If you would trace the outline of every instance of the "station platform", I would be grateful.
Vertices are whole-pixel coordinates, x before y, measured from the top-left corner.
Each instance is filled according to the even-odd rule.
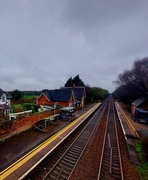
[[[88,116],[92,113],[99,107],[101,103],[98,103],[89,110],[83,114],[81,115],[65,127],[58,132],[56,133],[41,144],[39,145],[23,156],[15,162],[9,166],[1,172],[0,173],[0,179],[3,180],[20,180],[22,179],[30,172],[43,160],[61,143],[73,132],[76,128],[86,120]]]
[[[124,135],[126,141],[129,157],[130,162],[134,165],[137,166],[139,165],[139,161],[138,161],[136,153],[133,148],[134,142],[133,140],[136,139],[141,139],[141,138],[138,132],[130,121],[121,107],[116,101],[115,104],[115,105],[117,112],[120,122]]]

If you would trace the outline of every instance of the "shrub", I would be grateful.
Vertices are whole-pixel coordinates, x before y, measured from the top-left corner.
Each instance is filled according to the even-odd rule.
[[[32,110],[32,114],[33,113],[35,112],[35,108],[34,105],[33,105],[30,103],[26,103],[22,105],[22,106],[24,110],[24,111],[31,110]]]
[[[144,149],[145,148],[147,148],[147,144],[145,147],[146,142],[148,141],[145,139],[141,140],[143,141],[137,140],[135,141],[136,149],[136,151],[138,155],[139,161],[140,159],[141,164],[137,169],[138,172],[140,176],[140,179],[143,180],[147,179],[148,175],[148,163],[144,157],[145,152],[146,153]]]
[[[15,113],[24,111],[22,106],[19,104],[15,105],[13,107],[14,114]]]

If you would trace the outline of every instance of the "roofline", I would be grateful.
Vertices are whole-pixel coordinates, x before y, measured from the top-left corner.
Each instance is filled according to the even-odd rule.
[[[48,97],[43,93],[41,93],[41,94],[36,101],[37,101],[41,98],[42,94],[47,100],[51,102],[50,98],[49,100]]]

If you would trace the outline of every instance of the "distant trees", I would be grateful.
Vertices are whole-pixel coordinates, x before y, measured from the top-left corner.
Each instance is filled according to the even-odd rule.
[[[72,77],[70,77],[65,84],[65,87],[72,87],[73,85],[73,81]]]
[[[117,88],[113,94],[115,95],[115,94],[119,96],[123,96],[124,93],[126,92],[126,93],[130,99],[134,99],[140,96],[147,96],[148,94],[148,57],[144,57],[146,58],[140,59],[135,61],[131,70],[126,70],[121,74],[119,74],[118,78],[115,82],[115,83],[117,86]],[[123,91],[120,90],[122,89]]]
[[[12,91],[11,94],[11,98],[16,101],[20,100],[23,96],[22,92],[16,89],[17,90]]]
[[[93,102],[100,100],[102,100],[106,98],[109,94],[110,93],[106,90],[99,87],[90,87],[88,91],[88,87],[87,89],[86,102],[86,103]]]
[[[80,79],[79,75],[76,75],[74,78],[70,77],[65,84],[65,87],[71,87],[75,86],[76,87],[80,86],[84,86],[86,90],[86,96],[85,103],[88,103],[100,100],[102,100],[108,96],[109,94],[110,93],[106,90],[99,87],[90,87],[89,85],[85,85],[85,83]]]
[[[84,82],[80,79],[79,75],[76,75],[74,78],[70,77],[65,84],[65,87],[73,87],[73,85],[77,87],[78,86],[85,86]]]

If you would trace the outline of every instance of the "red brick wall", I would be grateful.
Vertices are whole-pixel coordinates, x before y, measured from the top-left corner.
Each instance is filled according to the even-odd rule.
[[[49,100],[42,94],[40,98],[38,99],[37,104],[40,105],[54,105],[52,104],[54,103]]]
[[[47,105],[54,106],[54,102],[52,101],[50,101],[42,94],[40,98],[38,99],[37,104],[40,105]],[[69,103],[72,103],[74,100],[73,95],[70,99],[70,102],[63,102],[65,101],[61,102],[59,102],[61,101],[57,102],[60,106],[64,107],[65,106],[69,106]]]
[[[55,112],[53,111],[47,111],[36,114],[31,116],[27,116],[19,120],[13,120],[6,122],[2,124],[0,124],[0,138],[3,139],[1,138],[6,138],[6,137],[14,135],[14,134],[22,132],[28,129],[32,128],[33,124],[37,122],[39,120],[45,118],[54,114],[54,113],[56,114],[60,114],[60,110],[55,110]]]
[[[65,106],[69,106],[69,103],[67,102],[57,102],[60,106],[64,107]]]

